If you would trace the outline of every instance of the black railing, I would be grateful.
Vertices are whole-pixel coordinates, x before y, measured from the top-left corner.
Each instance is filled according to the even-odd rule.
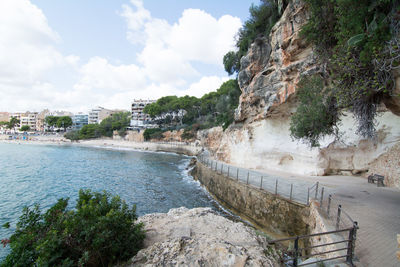
[[[358,229],[357,223],[355,222],[354,226],[349,228],[325,232],[280,239],[268,241],[269,244],[274,245],[281,243],[293,242],[292,249],[282,250],[281,259],[282,263],[291,264],[295,267],[300,266],[304,266],[312,264],[340,259],[344,259],[350,266],[354,266],[353,262],[355,245],[357,229]],[[321,236],[332,236],[331,240],[335,240],[334,235],[342,235],[345,234],[347,238],[338,241],[328,242],[322,244],[312,245],[312,238],[319,240]],[[305,263],[301,260],[314,257],[316,256],[321,256],[321,258]],[[315,249],[322,249],[325,248],[322,252]],[[333,249],[328,247],[334,245]],[[341,248],[336,246],[341,245]],[[301,247],[302,243],[304,247]],[[345,252],[344,254],[340,252]]]

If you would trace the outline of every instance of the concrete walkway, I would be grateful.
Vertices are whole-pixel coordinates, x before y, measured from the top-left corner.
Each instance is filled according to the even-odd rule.
[[[400,234],[400,190],[386,187],[377,187],[376,184],[369,184],[365,178],[350,176],[300,176],[264,170],[254,170],[238,167],[218,161],[213,160],[205,154],[201,159],[206,164],[216,170],[230,176],[231,178],[260,187],[274,194],[277,188],[278,194],[287,198],[291,195],[293,200],[302,203],[307,203],[308,188],[313,186],[318,180],[320,189],[324,186],[324,195],[332,194],[334,202],[342,205],[343,210],[350,215],[353,220],[358,222],[360,228],[358,232],[356,246],[356,254],[362,266],[395,267],[400,267],[400,261],[396,259],[397,243],[397,234]],[[314,196],[316,190],[311,190],[310,195]]]

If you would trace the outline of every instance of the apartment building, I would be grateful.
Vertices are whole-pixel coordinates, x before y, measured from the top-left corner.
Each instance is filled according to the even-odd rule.
[[[101,123],[101,121],[115,113],[120,112],[120,110],[112,110],[104,108],[99,106],[89,111],[88,120],[88,124],[97,124]]]
[[[75,114],[71,117],[72,119],[73,124],[72,126],[74,130],[80,130],[83,126],[88,124],[88,121],[89,115],[81,113],[77,113],[79,114]]]
[[[143,109],[149,104],[156,102],[156,100],[141,100],[143,99],[136,100],[136,99],[132,102],[131,109],[131,113],[132,113],[130,126],[133,127],[144,127],[148,126],[151,122],[151,117],[147,114],[143,112]]]
[[[23,127],[24,126],[29,126],[30,130],[32,131],[36,131],[37,129],[37,124],[38,112],[28,112],[20,116],[19,120],[20,120],[19,128]]]

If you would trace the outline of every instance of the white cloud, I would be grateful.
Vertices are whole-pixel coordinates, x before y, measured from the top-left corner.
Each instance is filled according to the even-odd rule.
[[[140,0],[131,0],[129,4],[123,5],[120,14],[126,21],[128,41],[140,48],[136,62],[122,64],[104,57],[93,56],[87,61],[81,62],[86,55],[64,55],[57,49],[62,40],[58,33],[51,28],[43,12],[28,0],[0,0],[0,95],[0,109],[11,111],[41,110],[45,108],[56,109],[68,109],[72,111],[86,111],[93,106],[100,105],[112,108],[128,108],[133,98],[154,99],[167,95],[194,95],[199,97],[217,88],[229,78],[213,76],[202,77],[202,67],[222,68],[222,56],[234,46],[234,36],[241,24],[240,19],[227,15],[215,18],[201,9],[186,9],[176,23],[172,24],[165,20],[153,17]]]
[[[221,85],[229,79],[228,77],[206,76],[207,77],[202,77],[199,81],[194,83],[189,86],[189,89],[183,91],[179,93],[180,96],[187,95],[199,97],[202,97],[203,95],[212,91],[216,91]]]
[[[82,66],[80,70],[81,77],[78,83],[74,87],[81,90],[86,89],[90,90],[94,88],[104,93],[109,94],[120,91],[130,91],[141,90],[145,85],[146,80],[142,70],[137,66],[133,64],[129,65],[120,65],[116,66],[109,63],[106,59],[99,57],[95,57],[90,59],[88,63]]]

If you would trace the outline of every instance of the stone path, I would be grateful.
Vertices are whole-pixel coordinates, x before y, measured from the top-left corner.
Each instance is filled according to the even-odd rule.
[[[277,191],[279,195],[289,198],[292,184],[292,199],[303,204],[307,203],[308,188],[319,182],[319,188],[324,187],[324,193],[325,197],[332,194],[335,203],[340,203],[343,209],[351,216],[353,220],[358,222],[360,228],[358,232],[356,247],[356,254],[362,266],[396,267],[400,267],[400,261],[396,259],[397,243],[396,235],[400,233],[400,190],[392,188],[382,187],[377,187],[376,184],[368,184],[367,179],[358,177],[348,176],[295,176],[288,174],[274,172],[266,170],[252,170],[238,167],[210,159],[206,154],[201,158],[209,167],[216,168],[218,172],[222,172],[227,176],[229,166],[229,176],[233,179],[237,179],[244,183],[248,183],[274,193],[276,189],[276,181],[278,181]],[[314,196],[316,190],[311,190],[310,197]]]

